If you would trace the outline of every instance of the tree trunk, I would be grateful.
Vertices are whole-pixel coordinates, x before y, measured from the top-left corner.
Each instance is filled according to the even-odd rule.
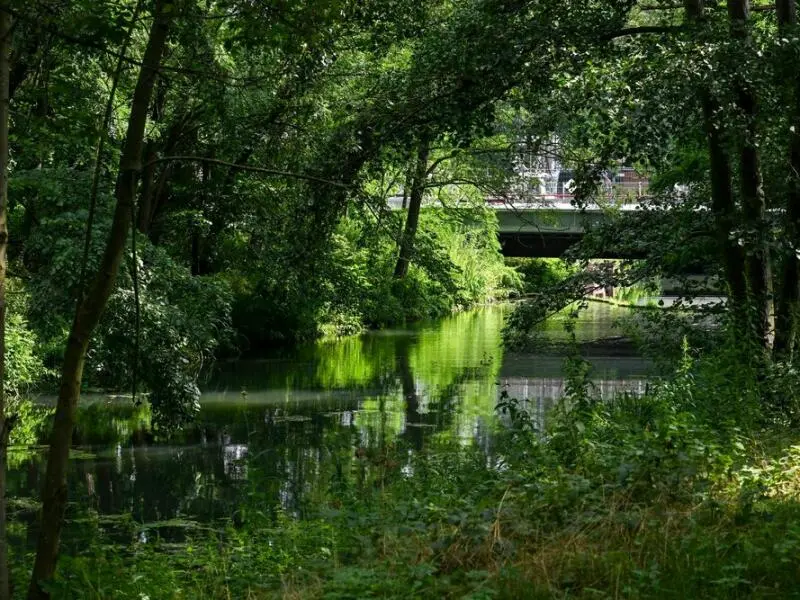
[[[154,216],[164,201],[166,190],[173,171],[173,163],[166,163],[156,177],[157,170],[156,164],[149,164],[158,157],[158,144],[152,142],[145,144],[144,150],[145,162],[148,166],[144,168],[141,178],[142,180],[138,212],[136,218],[136,227],[139,232],[149,236]],[[192,114],[190,111],[175,118],[173,122],[169,127],[166,139],[161,149],[163,155],[169,155],[173,153],[184,135],[196,129],[191,122]],[[152,112],[161,114],[164,110],[163,106]],[[162,105],[165,101],[163,97],[159,100]]]
[[[132,100],[127,132],[121,155],[115,191],[116,202],[112,224],[98,271],[85,298],[78,307],[67,342],[42,494],[41,526],[33,572],[28,592],[28,600],[46,600],[50,596],[39,584],[52,578],[55,571],[60,537],[67,497],[66,473],[85,356],[90,340],[111,295],[126,243],[141,164],[144,133],[154,83],[160,64],[174,8],[173,0],[157,0],[154,13],[154,18]]]
[[[757,101],[754,91],[743,81],[739,79],[736,83],[736,104],[746,120],[745,137],[739,150],[740,182],[741,187],[742,213],[749,231],[746,247],[746,269],[749,294],[752,329],[759,344],[764,347],[768,347],[769,317],[769,291],[770,269],[769,256],[765,239],[766,235],[765,206],[757,138]],[[732,37],[738,40],[745,46],[750,45],[750,38],[748,21],[750,12],[749,0],[727,0],[727,5]]]
[[[136,219],[136,228],[142,234],[147,235],[149,230],[149,217],[152,209],[153,199],[156,189],[156,164],[151,164],[158,156],[155,143],[151,140],[146,143],[143,151],[144,161],[148,166],[144,167],[141,176],[140,193],[138,205],[138,211]]]
[[[414,170],[414,166],[411,162],[411,156],[409,158],[404,180],[402,202],[401,206],[402,210],[406,210],[408,207],[408,202],[410,190],[412,189],[413,184]]]
[[[736,214],[731,182],[731,173],[727,155],[721,139],[721,133],[715,123],[716,104],[704,90],[702,101],[707,140],[708,140],[711,177],[712,211],[714,216],[718,243],[722,256],[722,260],[729,293],[729,301],[734,314],[742,314],[747,305],[747,291],[743,250],[731,236],[735,224]]]
[[[140,197],[141,200],[137,216],[137,228],[139,232],[147,236],[155,243],[157,235],[153,230],[154,221],[168,199],[169,189],[169,184],[174,168],[173,164],[166,164],[159,174],[154,185],[151,186],[146,194],[142,193]]]
[[[707,88],[700,88],[699,93],[703,114],[703,119],[709,154],[712,204],[717,240],[728,290],[728,300],[732,315],[737,322],[746,323],[747,289],[744,254],[742,249],[731,235],[736,222],[736,211],[732,188],[729,158],[724,146],[721,129],[717,122],[718,103]],[[705,17],[703,0],[685,0],[687,19],[691,24],[701,24]]]
[[[693,22],[701,21],[704,17],[705,0],[684,0],[684,4],[688,19]]]
[[[796,0],[776,0],[776,10],[778,23],[781,28],[789,28],[797,24]]]
[[[215,262],[215,251],[220,236],[229,222],[231,212],[226,210],[229,195],[233,192],[237,179],[238,169],[230,167],[221,183],[215,186],[213,192],[218,201],[207,205],[210,225],[204,241],[198,248],[199,255],[198,260],[199,268],[198,272],[203,274],[212,273],[216,267]],[[239,165],[246,165],[257,150],[255,139],[252,144],[248,144],[235,158],[232,164]],[[204,183],[204,194],[210,194],[211,190],[207,189],[208,184]]]
[[[418,226],[422,200],[424,195],[428,165],[429,143],[426,139],[419,143],[409,199],[409,207],[404,231],[401,238],[398,258],[394,272],[394,279],[404,279],[407,274],[413,253],[415,236]]]
[[[792,104],[789,109],[790,119],[789,174],[785,231],[789,247],[784,254],[776,304],[775,340],[773,350],[777,359],[790,357],[796,340],[798,328],[798,310],[800,310],[800,262],[797,252],[800,247],[800,75],[793,70],[792,74],[793,93]],[[776,10],[780,33],[784,34],[797,26],[796,0],[776,0]]]
[[[10,429],[10,421],[6,412],[5,379],[5,364],[6,346],[5,341],[7,257],[8,235],[7,218],[8,196],[9,123],[10,103],[10,63],[12,28],[12,19],[8,13],[0,13],[0,600],[10,599],[10,579],[6,530],[6,487],[7,452]]]

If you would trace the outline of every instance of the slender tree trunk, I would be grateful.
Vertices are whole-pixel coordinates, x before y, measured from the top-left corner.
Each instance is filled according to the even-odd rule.
[[[122,44],[113,76],[111,88],[107,100],[103,118],[98,128],[98,140],[95,152],[95,159],[90,192],[88,213],[77,299],[76,307],[80,305],[84,297],[87,275],[87,271],[94,230],[94,222],[105,148],[108,129],[113,115],[117,90],[124,67],[124,59],[136,28],[138,19],[144,0],[138,0],[130,24],[124,43]]]
[[[141,177],[140,194],[138,205],[138,211],[136,219],[136,228],[142,234],[147,235],[149,228],[149,217],[157,184],[156,171],[158,166],[150,163],[156,159],[158,155],[156,151],[155,145],[152,140],[146,143],[143,151],[144,161],[148,166],[144,167]]]
[[[155,184],[150,187],[147,194],[141,193],[140,198],[141,200],[137,216],[137,229],[143,234],[148,236],[154,243],[157,236],[153,230],[153,225],[160,210],[162,209],[168,198],[169,190],[169,183],[173,173],[174,167],[172,164],[167,164],[163,168],[156,179]]]
[[[122,258],[130,226],[132,208],[141,167],[143,141],[148,109],[151,100],[154,82],[159,68],[174,8],[173,0],[157,0],[154,13],[154,17],[132,101],[126,137],[121,155],[115,191],[116,203],[111,228],[98,271],[85,298],[78,307],[67,342],[42,494],[41,526],[33,572],[28,592],[28,600],[42,600],[50,597],[40,583],[52,578],[55,570],[67,496],[66,474],[77,405],[79,399],[85,356],[90,340],[111,295]]]
[[[208,206],[210,226],[203,244],[199,249],[199,257],[200,271],[204,273],[212,273],[215,267],[215,250],[219,238],[229,221],[230,214],[222,208],[226,205],[218,200],[222,197],[223,201],[233,192],[237,180],[238,169],[230,167],[221,183],[216,186],[213,192],[218,201]],[[235,165],[246,165],[257,150],[255,141],[245,147],[234,160]],[[204,194],[210,194],[206,183],[204,183]]]
[[[413,185],[414,171],[414,166],[409,159],[406,171],[404,180],[402,202],[401,206],[402,210],[406,210],[408,208],[408,204],[409,194],[411,190]]]
[[[687,19],[690,23],[696,24],[702,21],[705,17],[705,0],[684,0],[684,5],[686,13]]]
[[[418,226],[422,200],[424,195],[428,165],[429,143],[426,138],[419,143],[409,199],[408,213],[404,231],[400,243],[399,255],[394,272],[394,279],[404,279],[407,275],[413,252],[416,233]]]
[[[751,230],[748,236],[746,268],[750,300],[751,323],[757,340],[764,347],[768,347],[769,319],[770,313],[769,298],[770,264],[766,241],[765,200],[763,191],[756,120],[758,107],[755,93],[742,79],[736,82],[736,102],[746,121],[745,137],[739,150],[739,160],[741,187],[742,211],[746,226]],[[726,0],[732,36],[744,46],[750,46],[749,19],[749,0]]]
[[[158,157],[158,149],[156,143],[146,143],[144,153],[146,166],[141,176],[140,197],[138,212],[136,216],[136,227],[139,232],[145,235],[149,235],[154,216],[163,202],[165,192],[173,171],[173,163],[166,163],[156,177],[157,165],[149,164]],[[161,150],[165,156],[174,152],[184,134],[195,129],[191,122],[191,111],[175,119],[168,129],[168,134]],[[159,101],[162,106],[152,112],[159,114],[163,113],[165,100],[163,94]]]
[[[773,351],[777,358],[790,357],[797,337],[798,327],[798,311],[800,311],[800,260],[797,253],[800,248],[800,74],[792,69],[792,84],[793,92],[792,103],[789,109],[790,120],[789,171],[786,224],[785,229],[789,247],[782,258],[782,265],[776,305],[775,337]],[[776,0],[776,9],[779,28],[782,35],[797,27],[798,22],[797,17],[796,0]]]
[[[0,13],[0,600],[10,599],[10,579],[6,530],[6,486],[7,453],[10,429],[10,421],[7,414],[5,390],[5,364],[6,346],[5,342],[7,258],[8,230],[7,224],[10,93],[10,62],[12,29],[13,25],[11,17],[8,13]]]
[[[789,28],[797,24],[797,15],[796,0],[776,0],[776,12],[779,26],[783,28]]]
[[[10,72],[9,91],[9,97],[13,97],[16,90],[27,80],[31,73],[36,71],[37,66],[34,62],[37,58],[42,41],[42,36],[35,33],[25,35],[21,48],[16,52],[12,52],[11,62],[13,65]],[[62,11],[51,6],[50,10],[61,12]]]

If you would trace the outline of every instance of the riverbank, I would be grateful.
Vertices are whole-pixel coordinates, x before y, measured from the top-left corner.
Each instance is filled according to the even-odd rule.
[[[791,403],[792,376],[775,372],[768,380],[774,391],[768,396],[752,369],[728,350],[686,351],[667,377],[652,379],[647,362],[596,342],[613,336],[620,308],[594,303],[565,331],[562,316],[543,325],[542,334],[570,353],[513,353],[501,344],[507,306],[487,307],[409,329],[373,331],[366,335],[310,344],[270,358],[228,364],[205,384],[199,415],[185,429],[169,434],[154,428],[149,407],[117,399],[87,403],[79,411],[69,478],[70,505],[54,598],[187,599],[250,598],[689,598],[788,597],[800,562],[800,495],[798,438],[775,403]],[[29,569],[43,467],[41,453],[13,460],[9,474],[10,539],[17,572]],[[598,355],[585,352],[594,342]]]
[[[332,453],[327,460],[336,465],[300,512],[270,510],[271,502],[253,486],[239,509],[210,528],[183,524],[186,537],[180,544],[158,538],[157,530],[129,521],[125,524],[138,541],[125,546],[111,544],[98,519],[88,522],[98,536],[81,555],[66,558],[56,586],[57,597],[116,598],[548,598],[793,598],[800,559],[800,441],[795,433],[769,423],[769,413],[752,405],[730,385],[707,379],[720,364],[686,364],[674,377],[639,397],[620,395],[613,402],[598,403],[580,380],[574,379],[563,405],[552,413],[544,437],[513,401],[504,406],[511,422],[496,435],[490,447],[464,446],[454,439],[439,438],[413,454],[396,442],[351,453]]]

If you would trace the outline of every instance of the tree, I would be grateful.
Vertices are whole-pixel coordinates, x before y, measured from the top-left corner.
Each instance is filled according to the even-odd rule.
[[[0,599],[10,598],[10,578],[6,529],[6,484],[7,454],[10,430],[12,422],[8,414],[5,388],[7,379],[6,374],[6,287],[8,234],[8,185],[9,133],[11,53],[13,27],[12,18],[8,13],[0,12]]]
[[[419,143],[415,160],[413,174],[411,178],[411,188],[408,196],[409,200],[408,212],[399,247],[399,253],[394,271],[394,279],[403,279],[407,275],[413,252],[414,241],[419,222],[420,211],[425,189],[425,184],[428,174],[428,161],[430,142],[426,139],[422,139]]]
[[[53,576],[66,497],[65,472],[81,381],[132,385],[144,370],[154,411],[179,413],[176,421],[190,417],[197,399],[196,360],[183,360],[186,346],[204,357],[224,336],[229,290],[235,299],[240,350],[264,330],[265,341],[315,336],[331,322],[351,330],[389,320],[383,307],[396,286],[442,313],[488,296],[500,277],[465,281],[475,265],[497,266],[500,260],[490,217],[441,212],[419,215],[422,196],[436,187],[479,187],[481,181],[428,182],[434,139],[460,153],[496,135],[498,102],[553,89],[564,67],[578,68],[623,25],[633,2],[520,3],[501,0],[354,3],[345,1],[271,4],[232,0],[215,3],[157,1],[149,33],[133,36],[135,52],[125,52],[124,25],[137,22],[133,1],[42,3],[11,9],[21,25],[10,79],[18,94],[20,135],[12,141],[16,163],[10,198],[20,225],[11,259],[32,295],[31,321],[46,340],[44,352],[61,367],[59,398],[43,497],[43,524],[29,597],[45,597],[41,583]],[[413,204],[397,260],[397,224],[373,194],[379,178],[396,170],[410,152],[417,154]],[[110,103],[109,125],[98,127],[111,83],[132,100],[121,107]],[[201,306],[178,302],[185,289]],[[394,272],[413,285],[394,286]],[[92,236],[84,243],[83,228],[89,220]],[[83,261],[89,284],[74,267]],[[131,221],[142,235],[128,237]],[[180,391],[164,399],[163,388]]]
[[[774,350],[775,356],[780,358],[791,357],[798,333],[798,319],[800,307],[800,259],[797,252],[797,245],[800,240],[800,154],[800,75],[791,72],[788,77],[790,89],[790,104],[787,111],[790,134],[789,148],[787,153],[789,166],[786,217],[786,228],[788,243],[784,248],[781,258],[782,268],[777,293]],[[795,0],[776,0],[776,9],[780,35],[785,36],[795,33],[797,26],[797,9]]]
[[[758,104],[755,91],[747,81],[738,78],[734,83],[736,104],[743,117],[745,125],[739,151],[739,170],[742,216],[750,231],[745,248],[746,258],[746,269],[750,299],[751,319],[755,337],[759,344],[765,347],[769,344],[768,338],[770,309],[769,290],[771,273],[768,249],[766,241],[765,200],[763,191],[757,120]],[[747,57],[753,53],[749,19],[750,15],[749,0],[728,0],[727,5],[731,29],[731,38]]]
[[[84,298],[80,301],[69,336],[63,366],[43,492],[42,524],[28,596],[30,600],[44,599],[50,597],[42,583],[52,578],[55,569],[67,496],[66,472],[86,353],[90,340],[110,297],[121,261],[134,210],[134,200],[141,167],[144,132],[153,90],[176,6],[172,0],[158,0],[153,13],[153,20],[131,105],[126,137],[119,164],[115,194],[116,202],[112,225],[99,268]]]

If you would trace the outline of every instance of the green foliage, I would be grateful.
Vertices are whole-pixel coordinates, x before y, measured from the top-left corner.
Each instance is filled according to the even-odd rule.
[[[162,306],[174,299],[143,289],[142,350],[158,364],[189,365],[152,370],[151,392],[164,378],[177,405],[191,404],[191,385],[175,369],[192,374],[219,341],[231,353],[435,316],[505,296],[521,285],[516,274],[502,264],[491,212],[465,209],[464,198],[479,206],[490,189],[503,189],[516,139],[495,120],[497,104],[519,81],[534,78],[543,90],[552,88],[557,65],[583,61],[598,32],[621,26],[632,3],[605,2],[536,8],[471,1],[461,6],[442,1],[366,3],[321,0],[302,5],[255,6],[234,0],[209,5],[192,1],[181,4],[172,23],[168,72],[157,83],[149,116],[134,223],[179,268],[188,268],[209,291],[189,290],[187,296],[208,304],[208,313],[194,315],[184,302],[178,312]],[[100,160],[99,194],[86,271],[92,277],[109,230],[116,165],[134,84],[133,71],[123,69],[109,127],[97,127],[111,84],[115,55],[98,48],[118,48],[137,3],[127,0],[32,11],[21,5],[15,42],[13,172],[10,185],[14,269],[24,278],[34,300],[26,314],[48,365],[57,368],[78,290],[95,150],[100,135],[108,139]],[[440,199],[444,208],[424,211],[409,277],[397,283],[391,276],[401,219],[386,210],[386,198],[404,188],[409,152],[421,138],[431,139],[432,161],[425,194]],[[131,282],[124,276],[101,327],[87,370],[97,384],[128,386],[132,356],[116,351],[129,331]],[[208,331],[225,329],[223,279],[229,287],[234,338],[209,342]],[[141,55],[147,18],[134,24],[130,55]],[[549,49],[569,39],[573,51],[549,56]],[[233,165],[268,165],[275,173],[240,170]],[[173,342],[181,348],[171,362],[163,349]],[[67,32],[45,44],[41,30]],[[180,282],[181,276],[162,270],[160,276]],[[197,157],[173,161],[153,161],[168,156]]]
[[[398,231],[394,214],[377,221],[360,212],[342,220],[331,237],[329,250],[315,262],[314,271],[281,276],[283,263],[266,248],[251,269],[242,269],[234,276],[228,275],[234,291],[234,325],[253,348],[271,340],[294,340],[317,337],[321,333],[332,335],[356,333],[367,327],[379,327],[443,316],[451,312],[507,296],[518,284],[515,272],[504,266],[496,236],[494,215],[488,212],[461,210],[456,215],[442,209],[424,209],[416,241],[414,257],[408,276],[401,280],[393,278],[397,247],[394,237],[386,232]],[[315,289],[313,296],[306,292]]]
[[[14,420],[9,439],[12,450],[9,463],[12,468],[32,459],[30,455],[26,450],[40,442],[48,431],[51,424],[52,408],[46,406],[38,405],[27,399],[18,399],[17,401],[10,403],[10,412]]]
[[[216,349],[230,339],[230,316],[231,294],[228,286],[221,278],[213,276],[193,277],[186,268],[176,264],[165,251],[142,242],[138,253],[139,323],[137,328],[135,299],[130,278],[111,298],[108,309],[100,325],[100,335],[92,350],[90,363],[95,381],[112,389],[130,389],[135,374],[149,393],[148,399],[159,424],[173,426],[183,423],[197,412],[200,392],[196,382],[202,369],[213,360]]]
[[[527,294],[535,294],[547,289],[565,279],[573,270],[566,262],[559,259],[515,258],[507,258],[506,265],[515,268],[522,280],[522,293]]]
[[[41,358],[35,354],[37,340],[36,335],[29,329],[28,324],[22,315],[13,313],[8,315],[6,323],[6,348],[7,356],[5,366],[5,383],[6,393],[16,397],[20,396],[25,390],[39,381],[45,373]]]
[[[12,403],[18,401],[22,395],[42,380],[47,373],[38,350],[39,339],[37,335],[31,328],[26,318],[29,301],[28,293],[22,282],[16,279],[9,279],[7,283],[7,292],[9,299],[7,304],[5,345],[6,349],[5,366],[5,391]]]
[[[746,44],[732,37],[723,11],[709,6],[709,19],[687,33],[673,11],[638,11],[633,0],[580,2],[417,1],[188,2],[176,7],[166,60],[156,84],[132,218],[139,232],[87,355],[85,385],[126,390],[140,381],[150,401],[134,419],[167,426],[185,423],[198,407],[197,377],[214,356],[429,318],[522,292],[541,295],[511,316],[508,340],[522,345],[534,339],[545,317],[582,304],[592,286],[632,287],[646,279],[698,269],[719,272],[720,245],[731,239],[793,261],[797,234],[783,220],[793,176],[785,165],[796,117],[793,66],[800,46],[794,31],[781,36],[760,10]],[[72,557],[52,591],[65,597],[256,597],[281,591],[314,597],[520,596],[519,580],[532,583],[523,593],[548,597],[600,594],[636,596],[770,595],[761,584],[771,578],[788,591],[786,573],[757,556],[769,554],[769,542],[753,524],[761,486],[780,494],[789,485],[770,467],[737,484],[757,427],[797,422],[798,375],[792,361],[762,361],[741,321],[714,327],[720,311],[646,310],[628,326],[649,353],[680,369],[641,397],[624,395],[606,404],[594,395],[586,362],[570,356],[566,397],[547,426],[533,421],[522,402],[502,401],[516,427],[495,455],[453,447],[404,456],[413,477],[341,456],[341,472],[304,523],[283,515],[274,523],[254,490],[246,522],[231,522],[171,554],[134,544],[131,552],[105,553],[103,537],[86,557]],[[108,138],[107,150],[99,155],[99,193],[86,271],[93,276],[109,231],[115,170],[135,71],[123,69],[110,124],[98,127],[133,1],[43,3],[35,9],[16,2],[11,184],[11,269],[27,299],[9,310],[7,391],[17,397],[57,369],[79,292],[88,201],[98,137]],[[610,208],[606,224],[592,229],[574,254],[578,268],[532,260],[505,264],[499,252],[496,217],[482,207],[485,197],[509,193],[516,150],[537,151],[553,139],[577,173],[579,204],[591,198],[599,171],[626,162],[653,173],[656,196],[634,214]],[[737,208],[720,236],[708,179],[707,132],[717,128],[731,158],[752,142],[758,148],[772,213],[763,223]],[[323,381],[365,383],[382,375],[383,360],[406,359],[404,387],[414,386],[410,365],[436,385],[454,385],[453,375],[437,366],[436,352],[478,352],[454,343],[372,356],[356,341],[324,368]],[[410,155],[423,139],[432,152],[419,185],[429,205],[423,209],[407,277],[393,277],[404,213],[387,209],[387,199],[408,191]],[[22,403],[15,443],[28,444],[46,427],[47,413]],[[623,26],[663,25],[669,37],[619,34]],[[589,262],[613,251],[646,259],[607,266]],[[135,22],[130,56],[141,56],[147,17]],[[757,90],[759,111],[749,115],[741,107],[741,89]],[[783,547],[771,549],[793,567],[794,527]],[[728,182],[738,191],[744,174],[733,159]],[[112,417],[107,439],[131,423]],[[496,332],[474,331],[476,341],[495,342]],[[93,428],[99,430],[105,413],[95,408]],[[686,349],[717,346],[697,358]],[[701,114],[705,96],[719,109]],[[681,535],[669,536],[673,513]],[[796,452],[779,459],[792,466]]]
[[[45,367],[39,349],[39,338],[29,325],[26,318],[30,298],[23,282],[15,278],[6,280],[7,304],[5,342],[6,353],[5,360],[5,379],[6,409],[12,424],[9,437],[9,444],[14,447],[9,457],[9,464],[16,465],[30,458],[24,448],[37,444],[49,425],[49,418],[52,412],[49,408],[35,404],[27,397],[50,373]]]
[[[148,391],[160,422],[177,424],[195,412],[199,392],[196,381],[202,367],[210,362],[216,348],[230,341],[230,289],[218,276],[196,277],[165,249],[140,236],[137,255],[141,313],[137,330],[133,285],[130,269],[132,259],[129,255],[87,358],[85,387],[101,386],[119,390],[131,388],[134,372],[140,384],[140,391]],[[25,254],[11,258],[24,277],[23,300],[11,315],[9,367],[12,382],[30,386],[55,383],[44,376],[55,373],[55,367],[46,372],[36,363],[43,361],[50,367],[58,366],[72,319],[79,287],[87,211],[85,193],[88,183],[88,173],[55,169],[22,171],[14,178],[11,192],[25,198],[25,217],[19,225],[25,237]],[[87,271],[90,277],[97,267],[104,239],[110,226],[108,189],[101,186]],[[26,322],[35,334],[25,332]],[[133,355],[138,342],[138,358]]]

